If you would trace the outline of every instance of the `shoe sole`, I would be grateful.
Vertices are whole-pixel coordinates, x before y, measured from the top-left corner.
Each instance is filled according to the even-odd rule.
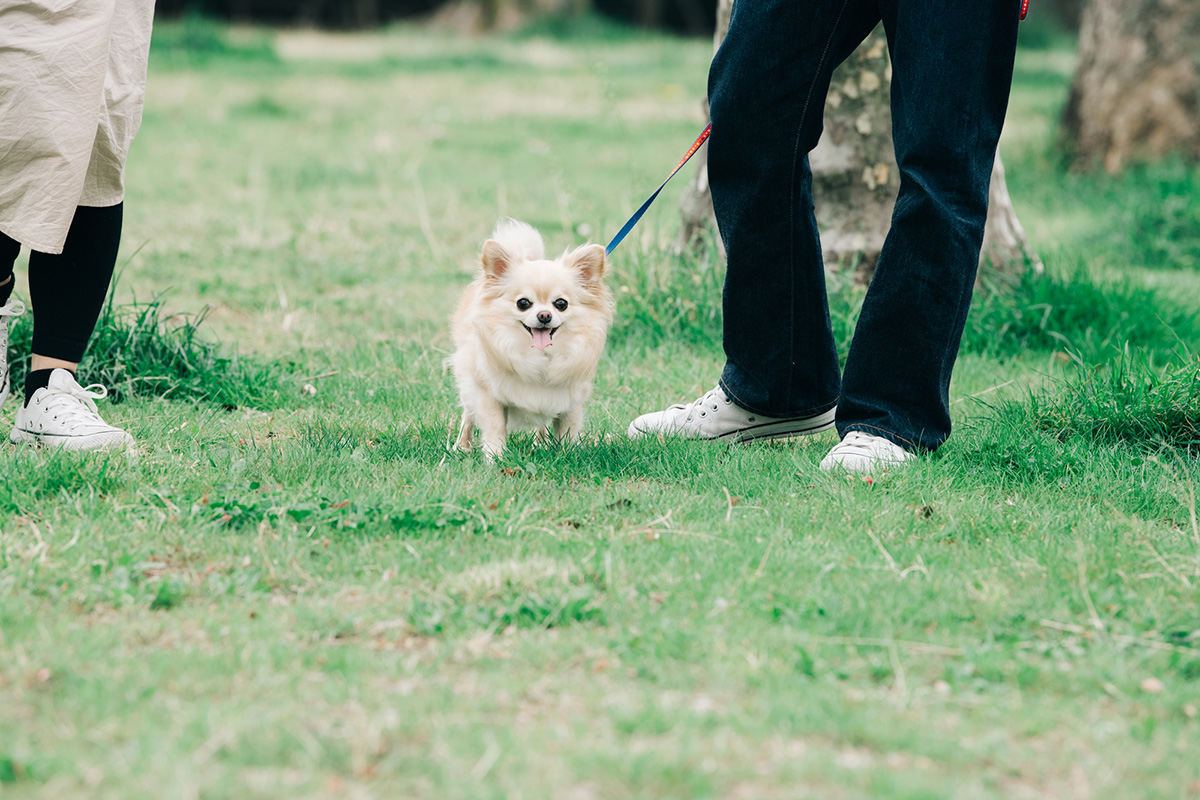
[[[14,427],[10,435],[10,441],[16,444],[41,445],[47,447],[71,450],[92,450],[127,449],[134,444],[133,438],[127,433],[119,437],[107,433],[78,437],[69,437],[50,434],[37,434]]]
[[[836,408],[817,416],[780,420],[737,430],[715,437],[716,440],[731,441],[738,443],[746,443],[759,440],[782,439],[811,435],[831,429],[835,424]]]

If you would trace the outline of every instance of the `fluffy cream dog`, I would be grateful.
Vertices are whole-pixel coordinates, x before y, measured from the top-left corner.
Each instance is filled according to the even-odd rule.
[[[543,239],[530,225],[505,218],[482,248],[481,272],[466,289],[450,322],[455,351],[448,361],[455,377],[463,412],[457,448],[470,451],[474,427],[480,428],[483,450],[490,459],[503,452],[509,431],[534,429],[540,442],[551,431],[556,439],[579,439],[583,421],[583,406],[588,398],[614,312],[613,294],[603,282],[606,266],[605,249],[597,244],[583,245],[555,260],[545,260]]]

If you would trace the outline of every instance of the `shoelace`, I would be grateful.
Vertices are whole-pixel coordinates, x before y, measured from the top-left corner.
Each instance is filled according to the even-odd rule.
[[[83,387],[76,385],[65,387],[57,387],[51,390],[46,406],[46,412],[51,414],[55,419],[66,418],[73,420],[104,424],[100,417],[94,400],[107,398],[108,394],[106,386],[93,384]]]
[[[709,407],[714,411],[719,411],[719,406],[718,399],[722,400],[726,403],[730,402],[719,387],[715,387],[696,400],[686,406],[679,406],[686,409],[686,421],[691,421],[696,410],[702,406]],[[704,411],[701,415],[706,415],[708,411]]]
[[[19,300],[10,300],[8,303],[0,307],[0,347],[6,350],[8,342],[8,321],[3,317],[15,317],[23,315],[26,309],[25,304]],[[7,365],[6,353],[0,355],[0,361]],[[4,378],[2,372],[0,372],[0,379]]]
[[[843,453],[852,453],[870,457],[877,456],[876,449],[879,443],[860,431],[850,431],[834,449]]]

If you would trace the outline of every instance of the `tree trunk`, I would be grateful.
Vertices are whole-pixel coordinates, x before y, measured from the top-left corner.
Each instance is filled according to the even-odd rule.
[[[890,223],[900,179],[892,143],[889,92],[891,72],[883,29],[876,29],[834,73],[824,113],[824,135],[810,156],[817,218],[826,268],[838,271],[852,271],[857,282],[870,282]],[[1041,263],[1030,249],[1007,192],[1002,165],[998,156],[992,176],[989,213],[981,261],[981,271],[1011,273],[1030,267],[1041,270]],[[681,202],[682,225],[678,246],[696,246],[713,218],[706,164],[702,159]],[[718,47],[727,29],[731,0],[720,0],[714,44]]]
[[[1087,169],[1099,163],[1110,173],[1117,173],[1127,162],[1159,158],[1170,153],[1181,153],[1192,158],[1200,158],[1200,3],[1195,0],[1090,0],[1084,11],[1080,30],[1078,62],[1063,122],[1075,169]]]
[[[808,158],[813,174],[813,192],[822,249],[827,269],[852,273],[858,282],[867,283],[873,274],[890,222],[899,185],[899,173],[894,156],[889,99],[890,66],[883,29],[878,27],[833,74],[824,112],[824,134]]]
[[[1066,29],[1073,32],[1079,32],[1084,4],[1084,0],[1040,0],[1035,7],[1040,11],[1044,8]]]
[[[702,242],[704,234],[712,225],[714,214],[707,176],[707,142],[695,156],[696,170],[694,178],[685,190],[680,202],[682,224],[676,245],[681,249],[695,247]],[[714,55],[723,40],[728,29],[733,0],[719,0],[716,17],[716,25],[714,35]],[[717,246],[721,260],[725,258],[723,243],[717,236]],[[703,102],[706,120],[709,116],[707,96]]]
[[[1003,278],[1012,279],[1019,276],[1027,268],[1039,274],[1044,271],[1043,262],[1030,247],[1024,230],[1017,216],[1007,189],[1003,164],[999,152],[996,153],[989,189],[989,207],[981,253],[980,280]]]

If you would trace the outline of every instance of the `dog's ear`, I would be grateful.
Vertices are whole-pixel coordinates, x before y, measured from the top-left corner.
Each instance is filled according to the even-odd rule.
[[[484,274],[491,278],[500,279],[513,266],[515,259],[511,252],[499,242],[493,239],[489,239],[484,243],[481,258]]]
[[[584,284],[598,282],[603,278],[606,271],[606,259],[605,248],[598,244],[587,244],[579,247],[564,257],[564,264],[578,271]]]

